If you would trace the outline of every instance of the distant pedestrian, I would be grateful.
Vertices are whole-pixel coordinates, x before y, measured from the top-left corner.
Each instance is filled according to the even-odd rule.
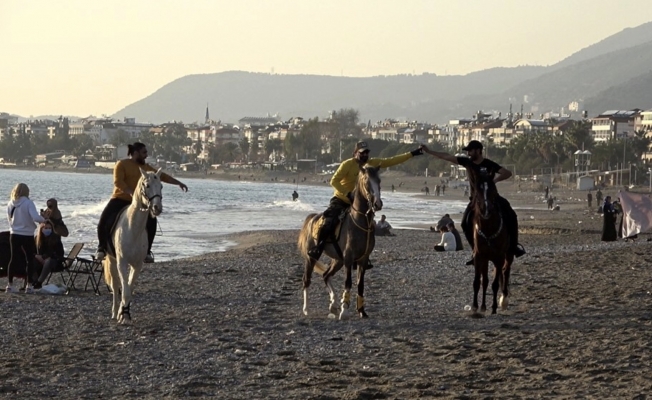
[[[426,195],[429,195],[430,193],[429,187],[427,186],[425,186],[424,190]]]
[[[603,227],[601,239],[603,241],[617,241],[616,221],[617,215],[613,206],[611,202],[611,196],[606,196],[602,207],[603,215]]]
[[[391,186],[392,193],[393,192],[395,192],[395,187],[393,183]]]
[[[601,190],[599,188],[596,193],[596,201],[597,205],[600,205],[602,202],[603,198],[603,194]]]
[[[547,200],[549,196],[549,188],[547,185],[545,188],[545,193],[544,198]]]
[[[592,209],[592,201],[593,197],[591,192],[590,189],[587,195],[588,208],[591,209]]]

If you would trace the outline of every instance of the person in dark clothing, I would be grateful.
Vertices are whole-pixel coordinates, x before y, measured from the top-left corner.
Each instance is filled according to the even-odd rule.
[[[297,190],[293,191],[292,196],[293,201],[296,201],[297,200],[299,196],[297,192],[295,191]]]
[[[593,197],[591,191],[589,191],[587,195],[587,201],[589,210],[590,209],[592,208],[592,203]]]
[[[478,172],[474,174],[468,173],[469,179],[474,179],[473,177],[482,173],[487,174],[492,178],[495,183],[508,179],[512,176],[512,172],[492,161],[483,157],[483,145],[478,141],[472,139],[467,146],[461,149],[467,152],[468,157],[456,157],[447,153],[433,151],[424,146],[424,151],[438,158],[463,166],[468,170],[472,169]],[[504,221],[510,237],[510,251],[516,257],[520,257],[526,253],[524,249],[518,244],[518,223],[516,214],[508,201],[501,196],[498,196],[498,202],[503,214]],[[464,212],[461,224],[464,233],[471,247],[474,248],[473,230],[471,226],[472,214],[471,201]],[[471,195],[471,199],[475,196],[476,184],[470,180]],[[466,264],[472,265],[473,259]]]
[[[35,239],[37,249],[35,258],[36,262],[36,278],[34,284],[34,289],[40,289],[43,283],[47,279],[51,272],[58,271],[65,257],[63,245],[61,240],[61,236],[56,233],[54,229],[54,223],[50,220],[46,220],[39,228],[38,232]]]
[[[617,241],[616,221],[617,215],[615,210],[611,201],[611,196],[606,196],[602,207],[603,213],[603,227],[601,241]]]
[[[451,220],[447,226],[450,232],[454,235],[456,242],[456,247],[455,251],[460,251],[464,249],[463,245],[459,231],[455,228],[454,224]]]

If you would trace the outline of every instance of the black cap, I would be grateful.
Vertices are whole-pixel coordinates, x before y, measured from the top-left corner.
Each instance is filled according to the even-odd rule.
[[[466,147],[462,148],[463,151],[467,151],[477,149],[483,150],[483,146],[482,143],[476,140],[471,140]]]
[[[369,151],[369,149],[367,143],[363,141],[361,141],[357,143],[355,147],[355,152],[360,152]]]

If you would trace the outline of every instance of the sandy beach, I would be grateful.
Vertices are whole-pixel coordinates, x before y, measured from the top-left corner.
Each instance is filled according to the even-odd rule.
[[[298,231],[246,232],[229,237],[240,245],[226,252],[145,266],[132,305],[133,324],[119,327],[109,319],[111,299],[104,285],[100,296],[78,290],[64,296],[0,294],[3,322],[0,326],[2,344],[0,370],[0,397],[140,398],[313,399],[496,398],[646,398],[652,391],[649,348],[652,343],[651,274],[652,244],[645,233],[635,242],[600,243],[601,218],[581,202],[582,193],[560,193],[561,212],[547,211],[536,192],[510,193],[508,197],[520,209],[521,241],[529,253],[514,263],[509,310],[473,319],[463,307],[471,303],[473,270],[463,265],[471,251],[438,254],[431,249],[440,236],[427,230],[399,230],[394,237],[379,237],[372,258],[375,267],[366,274],[366,308],[370,318],[361,320],[353,313],[344,321],[327,319],[328,294],[317,274],[310,289],[310,316],[302,315],[301,277],[304,269],[295,247]],[[339,297],[343,288],[343,273],[333,279]]]

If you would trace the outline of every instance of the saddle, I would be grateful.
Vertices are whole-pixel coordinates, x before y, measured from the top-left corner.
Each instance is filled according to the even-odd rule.
[[[345,208],[340,214],[336,220],[332,235],[331,235],[324,241],[327,243],[337,243],[339,239],[342,227],[342,223],[348,212],[349,208]],[[312,226],[311,236],[316,243],[319,239],[319,234],[326,223],[328,219],[321,213],[314,222]]]
[[[106,222],[109,227],[108,234],[108,242],[105,247],[107,254],[111,255],[111,256],[115,257],[116,252],[115,251],[115,245],[113,239],[113,232],[114,232],[121,215],[124,213],[129,206],[125,206],[125,207],[115,214]]]

